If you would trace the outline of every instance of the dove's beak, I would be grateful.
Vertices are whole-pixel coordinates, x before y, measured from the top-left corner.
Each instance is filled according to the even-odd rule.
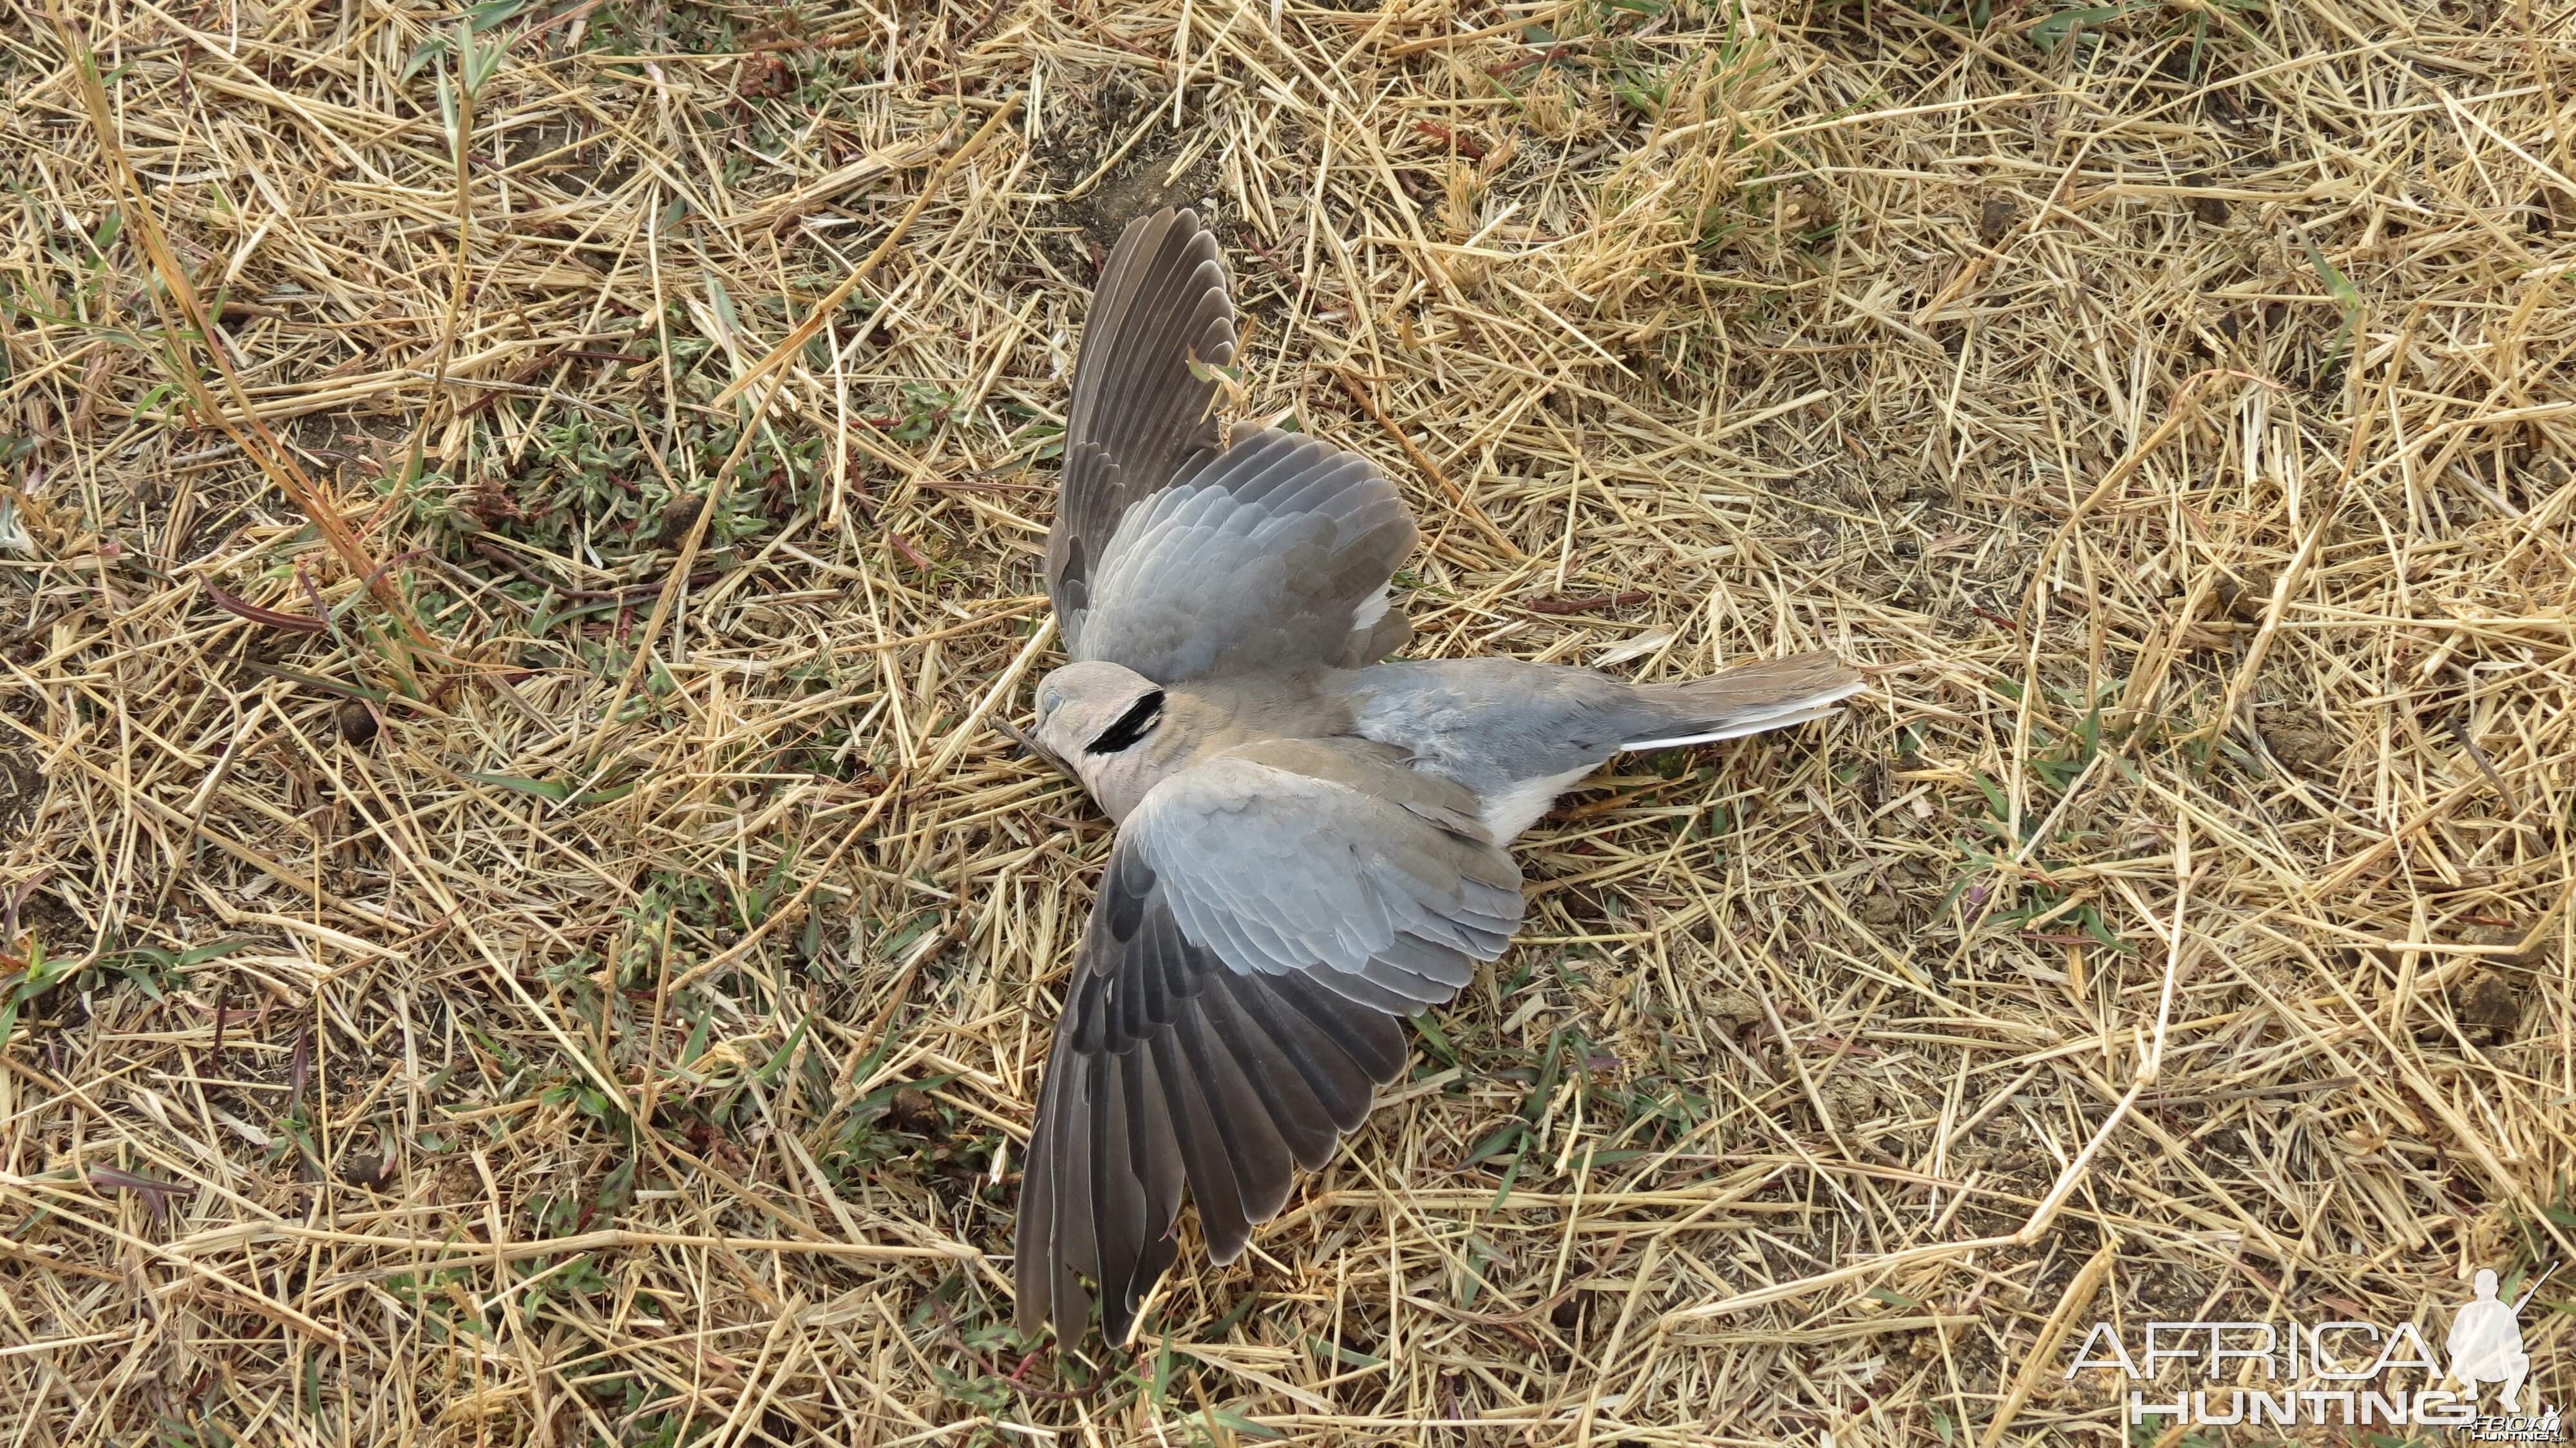
[[[995,728],[1015,741],[1014,757],[1033,756],[1047,763],[1070,781],[1079,783],[1079,777],[1069,764],[1028,734],[1006,720],[994,717],[991,722]]]

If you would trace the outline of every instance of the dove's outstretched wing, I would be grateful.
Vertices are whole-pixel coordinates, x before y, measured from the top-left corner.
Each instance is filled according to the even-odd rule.
[[[1286,1201],[1295,1167],[1319,1168],[1369,1111],[1373,1086],[1396,1079],[1407,1053],[1398,1018],[1452,998],[1480,962],[1501,954],[1522,918],[1518,868],[1485,834],[1472,796],[1455,784],[1405,767],[1400,752],[1361,743],[1276,740],[1240,747],[1184,771],[1155,788],[1123,825],[1093,908],[1049,1061],[1024,1172],[1015,1248],[1018,1321],[1026,1333],[1050,1321],[1067,1340],[1080,1336],[1098,1292],[1107,1342],[1126,1341],[1143,1298],[1177,1253],[1173,1233],[1185,1183],[1196,1202],[1212,1259],[1226,1263]]]
[[[1233,314],[1216,239],[1189,211],[1165,211],[1131,224],[1107,262],[1084,334],[1068,414],[1060,499],[1048,546],[1046,578],[1071,658],[1117,662],[1165,684],[1213,673],[1365,664],[1395,649],[1410,630],[1388,608],[1386,585],[1417,536],[1397,490],[1364,459],[1306,436],[1247,427],[1222,447],[1213,415],[1217,368],[1235,355]]]
[[[1395,650],[1409,634],[1409,624],[1391,611],[1386,590],[1393,571],[1415,543],[1416,530],[1397,492],[1365,459],[1295,433],[1246,429],[1226,453],[1188,466],[1172,486],[1132,506],[1106,549],[1092,586],[1092,612],[1071,652],[1078,659],[1108,659],[1164,683],[1210,675],[1321,666],[1361,667]]]

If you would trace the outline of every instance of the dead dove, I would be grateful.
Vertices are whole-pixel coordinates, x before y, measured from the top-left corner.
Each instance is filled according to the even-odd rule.
[[[1102,271],[1074,374],[1045,580],[1070,660],[1038,685],[1033,745],[1072,775],[1120,827],[1081,943],[1028,1145],[1014,1245],[1018,1325],[1078,1340],[1099,1297],[1105,1341],[1124,1345],[1145,1297],[1173,1261],[1184,1187],[1196,1202],[1210,1259],[1228,1264],[1287,1200],[1296,1168],[1321,1169],[1407,1060],[1402,1018],[1447,1002],[1508,945],[1524,916],[1519,871],[1505,848],[1569,787],[1614,754],[1732,738],[1823,718],[1863,680],[1828,654],[1805,654],[1681,683],[1635,684],[1586,669],[1497,658],[1384,662],[1411,634],[1388,589],[1418,534],[1397,490],[1364,458],[1300,433],[1246,426],[1223,438],[1212,419],[1219,372],[1235,354],[1234,315],[1217,240],[1190,211],[1163,211],[1130,224]]]

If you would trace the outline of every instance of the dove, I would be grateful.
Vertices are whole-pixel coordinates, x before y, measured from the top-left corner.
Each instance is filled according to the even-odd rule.
[[[1098,1303],[1103,1340],[1123,1347],[1151,1290],[1176,1259],[1184,1194],[1195,1204],[1209,1260],[1226,1265],[1286,1203],[1298,1171],[1321,1169],[1408,1059],[1403,1019],[1447,1002],[1508,945],[1524,917],[1520,872],[1506,848],[1577,781],[1615,754],[1721,740],[1823,718],[1863,685],[1861,675],[1825,653],[1798,655],[1685,681],[1636,684],[1586,669],[1495,657],[1390,661],[1411,633],[1389,590],[1418,533],[1398,490],[1365,459],[1309,435],[1250,425],[1219,433],[1215,396],[1236,348],[1235,317],[1218,240],[1189,210],[1165,210],[1131,223],[1103,267],[1076,361],[1044,576],[1068,660],[1036,686],[1033,732],[1012,732],[1075,779],[1117,826],[1044,1071],[1014,1225],[1016,1323],[1078,1344]]]

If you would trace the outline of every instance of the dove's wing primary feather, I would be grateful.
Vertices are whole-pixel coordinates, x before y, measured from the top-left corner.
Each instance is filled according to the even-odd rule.
[[[1212,1259],[1227,1263],[1286,1201],[1294,1167],[1318,1168],[1368,1111],[1373,1085],[1395,1079],[1406,1055],[1398,1017],[1453,997],[1479,962],[1501,954],[1521,917],[1518,869],[1481,829],[1473,796],[1452,782],[1406,768],[1397,752],[1357,741],[1271,740],[1222,753],[1159,784],[1124,824],[1099,890],[1049,1062],[1025,1166],[1015,1250],[1019,1324],[1029,1333],[1050,1320],[1064,1339],[1080,1335],[1097,1284],[1107,1342],[1125,1342],[1142,1299],[1175,1256],[1173,1229],[1185,1182],[1197,1203]]]
[[[1104,267],[1085,328],[1068,407],[1060,496],[1048,548],[1045,579],[1069,647],[1078,645],[1091,604],[1093,578],[1104,551],[1128,507],[1168,485],[1194,454],[1214,454],[1224,442],[1210,408],[1217,386],[1212,374],[1193,373],[1192,363],[1214,368],[1231,362],[1235,346],[1234,317],[1218,243],[1191,212],[1165,210],[1129,225]]]
[[[1386,585],[1417,536],[1399,494],[1366,460],[1307,437],[1245,428],[1221,452],[1210,408],[1217,385],[1191,364],[1222,365],[1234,356],[1233,315],[1217,243],[1189,211],[1165,211],[1131,224],[1107,263],[1084,334],[1068,414],[1061,495],[1048,549],[1047,580],[1071,658],[1120,663],[1162,684],[1224,672],[1364,665],[1393,651],[1410,629],[1389,614]]]

